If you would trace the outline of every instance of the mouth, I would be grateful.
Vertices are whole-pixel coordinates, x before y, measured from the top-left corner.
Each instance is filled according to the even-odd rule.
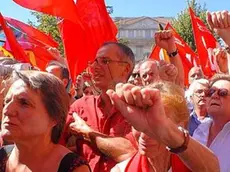
[[[221,106],[217,103],[211,103],[210,106]]]
[[[11,122],[4,122],[3,125],[8,126],[17,126],[17,125]]]

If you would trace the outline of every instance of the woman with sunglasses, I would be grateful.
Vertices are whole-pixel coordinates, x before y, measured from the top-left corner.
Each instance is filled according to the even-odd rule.
[[[201,143],[206,146],[213,151],[219,160],[221,172],[228,172],[230,169],[230,163],[229,159],[230,151],[229,147],[230,143],[230,108],[229,104],[230,100],[230,75],[220,74],[216,74],[210,81],[210,89],[206,92],[207,100],[207,109],[208,113],[212,119],[204,123],[200,124],[198,128],[195,131],[193,137]]]

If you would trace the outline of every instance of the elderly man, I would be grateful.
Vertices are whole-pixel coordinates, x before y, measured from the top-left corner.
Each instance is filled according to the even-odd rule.
[[[189,126],[188,125],[190,135],[192,136],[195,130],[201,123],[205,122],[210,119],[208,116],[207,112],[206,101],[207,101],[206,94],[208,90],[209,85],[209,81],[205,79],[199,79],[194,81],[193,82],[189,87],[190,97],[191,102],[193,105],[193,111],[190,113]]]
[[[140,74],[142,81],[142,85],[147,85],[160,80],[161,76],[160,74],[159,67],[164,67],[163,71],[167,73],[169,77],[172,73],[173,70],[173,74],[176,74],[175,83],[183,87],[184,83],[184,74],[183,65],[176,46],[174,37],[172,31],[168,30],[163,30],[165,31],[160,31],[155,34],[155,39],[156,45],[166,50],[170,58],[170,63],[174,65],[166,65],[166,64],[158,66],[155,60],[148,59],[145,63],[144,61],[140,67]],[[178,71],[181,71],[179,73],[175,72],[174,66],[176,67]],[[170,80],[171,81],[172,80],[167,77],[166,76],[166,80]],[[165,76],[163,73],[164,77],[163,80],[165,80]]]
[[[189,84],[190,84],[195,80],[199,79],[204,78],[204,75],[202,69],[199,67],[192,67],[189,72],[188,76]]]
[[[144,61],[139,61],[141,62],[136,63],[132,73],[128,81],[129,83],[133,83],[132,84],[141,86],[142,84],[142,82],[140,76],[140,67],[143,62]]]
[[[126,83],[134,67],[134,54],[130,48],[120,43],[109,42],[104,44],[97,52],[95,61],[91,63],[90,69],[95,86],[101,90],[101,94],[98,96],[84,96],[83,98],[79,99],[71,106],[68,125],[72,120],[71,116],[73,116],[76,121],[70,124],[70,128],[73,133],[77,134],[78,138],[76,142],[76,151],[87,159],[91,167],[92,171],[97,172],[109,171],[118,162],[120,162],[126,159],[136,151],[131,143],[134,138],[131,133],[131,126],[126,122],[121,114],[113,105],[106,93],[107,89],[114,89],[117,83]],[[68,139],[68,134],[66,130],[64,137],[64,140]]]
[[[195,130],[193,137],[212,150],[219,160],[221,172],[228,172],[230,169],[230,164],[229,157],[230,151],[229,147],[230,141],[230,110],[229,106],[230,98],[230,76],[223,74],[216,74],[210,81],[210,88],[207,94],[208,99],[207,106],[207,110],[209,115],[211,116],[212,120],[202,124]],[[210,26],[225,42],[230,47],[230,22],[229,24],[230,18],[230,12],[223,11],[221,12],[207,13],[207,20]]]

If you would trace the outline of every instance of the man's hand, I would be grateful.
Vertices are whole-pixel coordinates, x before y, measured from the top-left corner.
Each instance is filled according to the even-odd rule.
[[[175,83],[175,81],[177,77],[178,73],[178,69],[174,66],[176,65],[170,64],[169,64],[166,62],[162,60],[163,61],[160,61],[159,73],[160,77],[162,80],[171,82]]]
[[[132,126],[137,130],[157,139],[160,139],[162,132],[162,128],[167,120],[161,98],[159,90],[150,88],[143,88],[129,84],[116,84],[116,91],[108,90],[107,93],[115,106]]]
[[[217,66],[218,69],[219,67],[219,72],[223,73],[227,73],[228,71],[228,64],[227,53],[224,49],[220,48],[216,48],[215,50],[214,48],[214,55],[215,63]]]
[[[207,21],[209,25],[209,27],[217,33],[225,42],[229,47],[230,45],[230,36],[229,38],[230,32],[230,12],[226,11],[217,12],[212,12],[214,13],[207,12]]]
[[[175,39],[171,30],[165,30],[157,32],[155,34],[155,39],[156,45],[164,49],[169,53],[175,52],[177,48],[176,49]]]
[[[73,132],[75,134],[79,134],[83,135],[84,139],[88,140],[88,141],[90,140],[89,135],[92,131],[93,133],[93,131],[82,118],[78,116],[78,114],[74,112],[73,114],[74,122],[73,122],[69,125],[71,132]]]

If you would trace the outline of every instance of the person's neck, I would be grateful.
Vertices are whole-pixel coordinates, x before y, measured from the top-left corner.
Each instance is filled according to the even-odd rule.
[[[217,133],[217,134],[222,130],[226,123],[228,123],[230,120],[230,118],[228,118],[224,119],[223,116],[219,116],[221,117],[217,117],[215,118],[214,116],[213,121],[211,128],[211,132],[214,134]]]
[[[109,97],[104,90],[103,92],[102,90],[101,96],[100,94],[103,104],[104,108],[106,111],[110,109],[110,111],[112,107],[112,103]]]
[[[20,143],[15,143],[15,147],[12,153],[14,153],[14,156],[13,161],[16,162],[14,163],[19,165],[22,164],[27,164],[28,167],[31,166],[32,170],[34,166],[40,162],[42,163],[44,161],[44,157],[48,157],[52,151],[58,146],[51,142],[51,140],[43,139],[45,140],[37,139],[31,139],[31,140],[26,142]]]
[[[207,111],[206,107],[195,107],[194,112],[195,110],[195,114],[196,114],[198,119],[201,120],[203,120],[207,115]]]

